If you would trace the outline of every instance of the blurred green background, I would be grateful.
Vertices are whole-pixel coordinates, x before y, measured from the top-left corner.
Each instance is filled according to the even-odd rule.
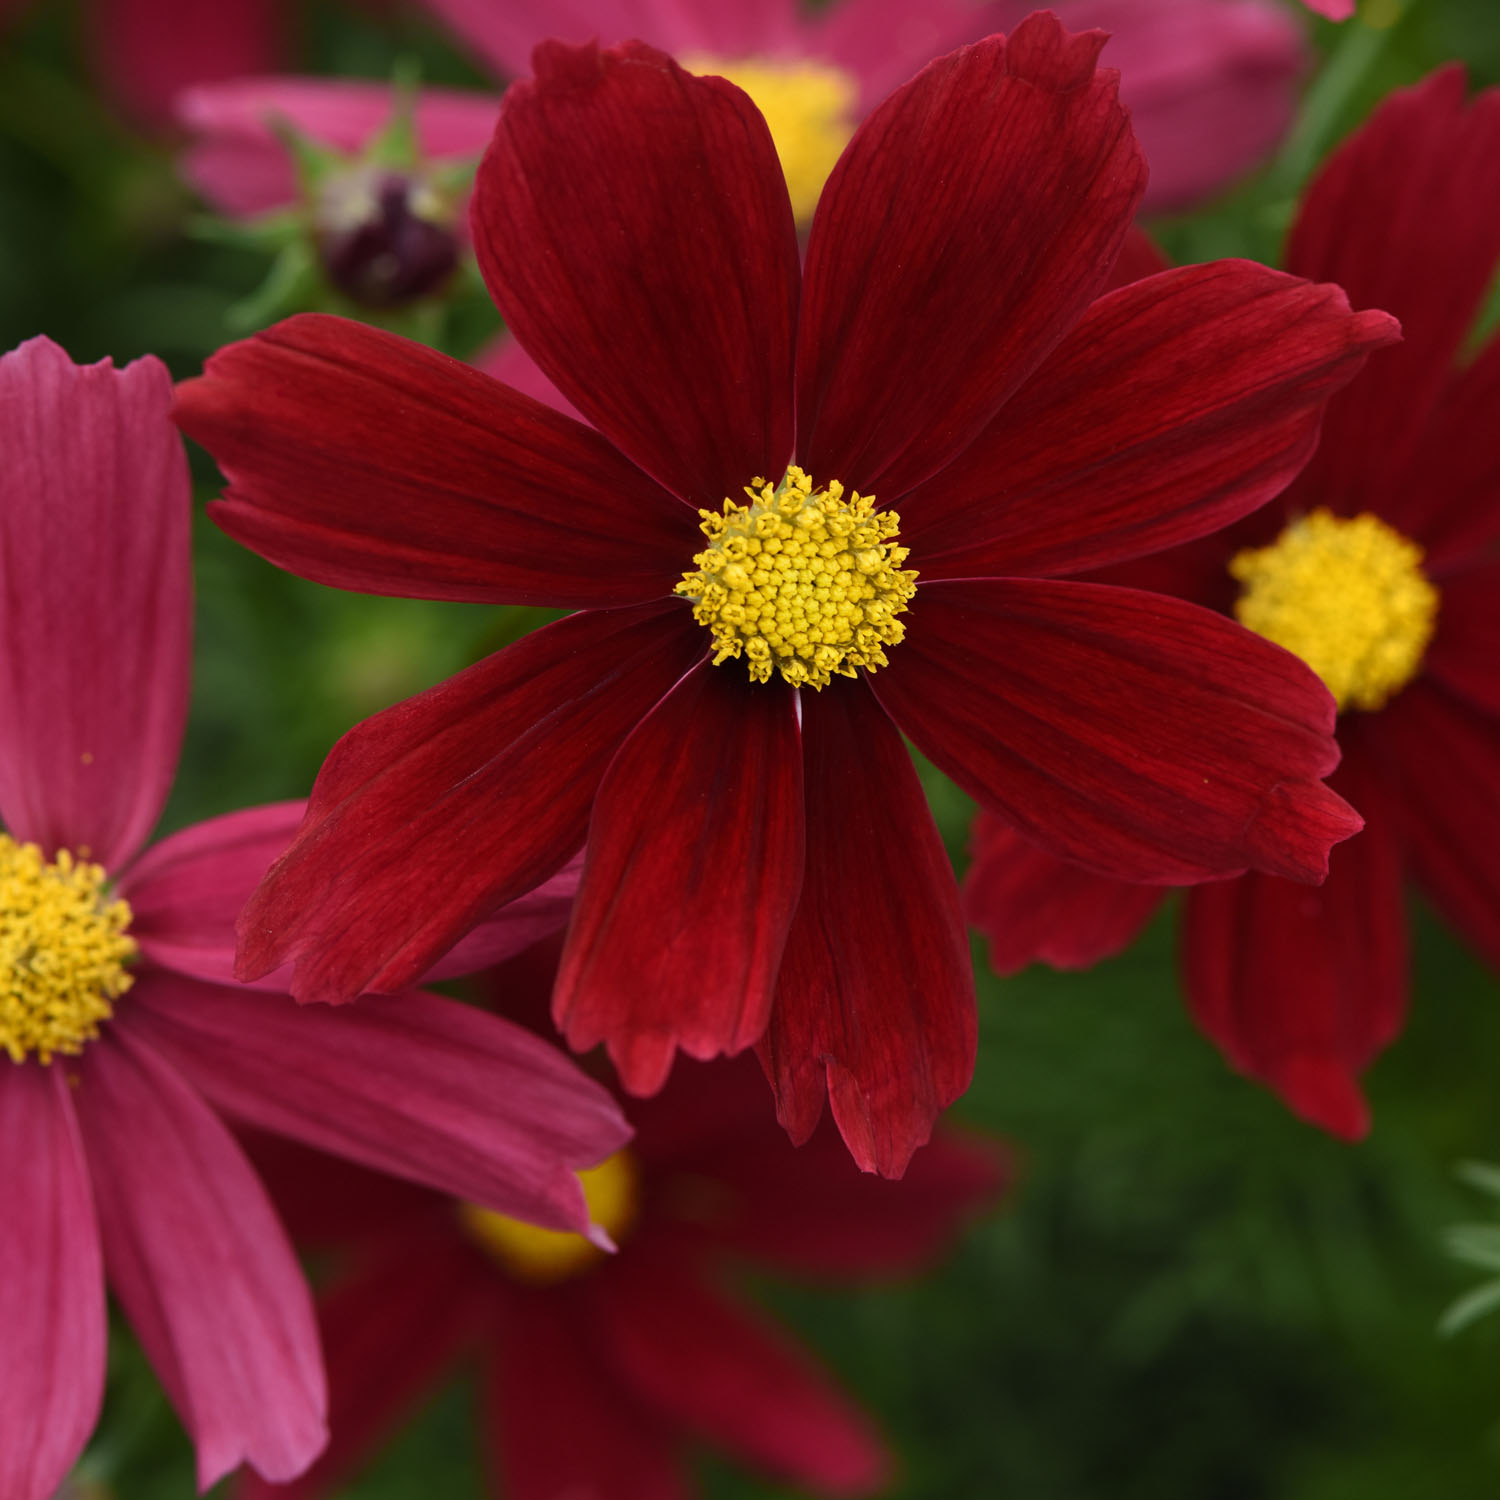
[[[1444,1229],[1489,1210],[1453,1173],[1462,1158],[1500,1158],[1500,1012],[1493,979],[1428,913],[1418,912],[1416,997],[1409,1032],[1369,1076],[1377,1126],[1367,1143],[1349,1149],[1294,1122],[1267,1095],[1233,1076],[1193,1030],[1178,1001],[1170,914],[1127,956],[1082,977],[1034,971],[1002,984],[980,962],[982,1019],[978,1079],[956,1116],[1015,1141],[1023,1172],[1009,1209],[977,1228],[939,1276],[877,1292],[767,1284],[757,1290],[822,1352],[889,1429],[903,1462],[902,1497],[1068,1500],[1489,1500],[1500,1493],[1500,1317],[1443,1340],[1434,1330],[1442,1309],[1478,1277],[1443,1252]],[[69,4],[40,0],[0,37],[0,349],[45,331],[81,360],[159,353],[181,377],[228,337],[226,314],[265,274],[260,255],[193,237],[194,201],[173,175],[169,146],[133,135],[100,101],[80,63],[80,18]],[[349,597],[279,573],[199,524],[196,690],[183,769],[168,817],[170,827],[256,801],[305,794],[330,743],[354,721],[437,680],[531,624],[526,612]],[[1385,30],[1308,24],[1323,59],[1303,123],[1276,164],[1204,212],[1153,227],[1176,260],[1242,253],[1273,260],[1297,185],[1319,153],[1361,119],[1384,92],[1458,56],[1479,86],[1500,81],[1500,9],[1495,0],[1416,0]],[[193,1493],[191,1453],[139,1354],[118,1330],[105,1417],[80,1473],[123,1500],[168,1500]],[[419,57],[428,82],[484,82],[417,13],[307,7],[305,67],[385,78],[398,57]],[[465,1391],[452,1389],[347,1494],[370,1500],[480,1493]],[[705,1457],[704,1493],[723,1500],[781,1493]],[[931,790],[954,855],[962,861],[969,806],[935,776]],[[193,455],[204,496],[213,491],[212,465]],[[479,313],[464,333],[473,345],[490,330]]]

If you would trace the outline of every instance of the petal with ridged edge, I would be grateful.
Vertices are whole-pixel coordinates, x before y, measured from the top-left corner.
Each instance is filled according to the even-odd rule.
[[[935,61],[882,104],[861,126],[828,181],[811,228],[797,356],[798,462],[820,481],[840,480],[891,505],[967,448],[1098,294],[1114,264],[1147,176],[1111,70],[1094,71],[1103,33],[1069,36],[1051,15],[1036,14],[1021,23],[1009,40],[996,36]]]
[[[802,779],[795,696],[783,683],[754,684],[737,661],[716,667],[705,661],[686,676],[624,742],[608,769],[595,800],[583,878],[554,990],[554,1017],[574,1050],[585,1051],[603,1039],[627,1090],[653,1094],[664,1081],[678,1046],[697,1059],[739,1051],[757,1041],[766,1027],[781,956],[802,881],[803,849]]]
[[[666,487],[695,505],[716,508],[759,476],[779,478],[790,455],[792,346],[799,286],[797,240],[785,182],[767,125],[745,94],[721,78],[690,76],[662,53],[635,41],[607,49],[544,41],[533,55],[534,78],[512,85],[504,99],[495,138],[479,169],[471,218],[480,268],[508,327],[566,398],[618,448]]]
[[[38,842],[48,853],[64,845],[113,869],[134,854],[158,818],[175,774],[189,688],[192,597],[189,546],[191,492],[185,452],[170,422],[171,382],[164,365],[149,356],[117,371],[107,362],[77,367],[57,345],[39,336],[0,358],[0,451],[5,457],[5,496],[0,519],[0,815],[14,838]]]
[[[921,751],[979,801],[1050,852],[1120,879],[1185,884],[1256,868],[1312,882],[1324,877],[1329,846],[1360,828],[1360,818],[1320,781],[1338,762],[1333,701],[1316,676],[1296,658],[1220,615],[1176,599],[1106,585],[1025,579],[919,585],[906,637],[871,681],[876,694]]]
[[[681,603],[579,614],[549,625],[440,685],[359,725],[337,742],[318,777],[301,830],[241,914],[239,974],[251,980],[295,959],[292,993],[304,1000],[346,1000],[367,989],[388,992],[407,988],[480,921],[557,872],[583,842],[595,789],[618,745],[703,652],[703,635]]]
[[[4,1357],[0,1359],[0,1494],[19,1500],[50,1500],[81,1452],[97,1420],[103,1391],[107,1338],[103,1268],[87,1163],[67,1083],[69,1059],[45,1067],[31,1062],[18,1066],[0,1061],[0,1182],[4,1182],[5,1208],[0,1221],[0,1325],[4,1330]]]
[[[662,491],[588,428],[431,349],[349,320],[307,313],[213,354],[202,376],[179,387],[176,420],[218,460],[229,486],[209,514],[226,533],[282,568],[328,585],[376,594],[570,607],[633,604],[670,594],[700,541],[697,516]]]
[[[1280,493],[1311,456],[1326,400],[1360,371],[1370,351],[1397,338],[1395,322],[1381,313],[1352,314],[1339,287],[1317,286],[1247,261],[1221,261],[1174,270],[1133,284],[1097,301],[978,439],[947,468],[901,501],[901,535],[923,580],[1080,572],[1124,561],[1217,531]]]
[[[198,1482],[205,1490],[243,1461],[274,1481],[290,1479],[308,1466],[326,1442],[326,1391],[311,1294],[265,1191],[224,1124],[170,1064],[133,1033],[134,1004],[78,1059],[75,1105],[94,1172],[94,1187],[109,1283],[197,1449]]]
[[[953,873],[907,751],[893,726],[863,683],[837,680],[822,693],[802,693],[807,864],[803,893],[788,939],[771,1020],[760,1049],[776,1094],[778,1116],[795,1142],[807,1140],[821,1115],[825,1093],[850,1152],[863,1170],[899,1177],[915,1149],[927,1141],[939,1113],[968,1086],[975,1062],[976,1024],[972,968]]]

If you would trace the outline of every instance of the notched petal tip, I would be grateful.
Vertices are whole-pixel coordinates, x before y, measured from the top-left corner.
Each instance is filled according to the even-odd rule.
[[[1097,28],[1071,34],[1053,12],[1044,10],[1031,13],[1011,33],[1006,48],[1006,71],[1011,75],[1055,91],[1065,92],[1087,85],[1095,75],[1098,58],[1110,34]],[[1105,70],[1104,76],[1118,82],[1118,74],[1113,70]]]
[[[1320,885],[1327,877],[1330,848],[1360,832],[1365,819],[1338,794],[1322,782],[1281,783],[1273,787],[1246,832],[1245,845],[1256,869],[1305,884]]]
[[[555,39],[543,40],[537,44],[532,53],[533,86],[558,91],[587,89],[600,83],[611,68],[624,61],[649,64],[676,71],[681,71],[667,53],[639,41],[628,41],[602,48],[597,37],[578,45]]]

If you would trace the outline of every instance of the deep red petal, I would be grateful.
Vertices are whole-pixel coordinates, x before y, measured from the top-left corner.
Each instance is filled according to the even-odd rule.
[[[681,1435],[601,1362],[599,1330],[592,1324],[584,1301],[564,1291],[559,1296],[516,1294],[506,1298],[503,1321],[493,1342],[484,1396],[490,1461],[508,1500],[554,1500],[566,1496],[607,1496],[609,1500],[692,1500],[694,1493],[679,1453]]]
[[[109,1283],[197,1448],[199,1488],[205,1489],[243,1461],[275,1481],[290,1479],[308,1466],[327,1441],[325,1384],[310,1292],[264,1190],[226,1128],[172,1067],[133,1036],[121,1017],[78,1059],[75,1104],[90,1160]]]
[[[1163,273],[1099,299],[976,441],[948,467],[901,502],[902,536],[923,579],[1074,573],[1123,561],[1196,538],[1239,519],[1284,489],[1312,454],[1326,399],[1358,373],[1370,351],[1396,338],[1395,324],[1381,313],[1352,314],[1339,287],[1317,286],[1246,261],[1221,261]]]
[[[869,1421],[795,1343],[779,1330],[708,1289],[689,1261],[649,1251],[643,1242],[633,1246],[589,1285],[592,1315],[609,1361],[619,1378],[644,1405],[753,1464],[831,1496],[862,1495],[878,1490],[886,1478],[890,1459]]]
[[[1444,577],[1440,583],[1440,601],[1436,631],[1428,649],[1422,668],[1453,694],[1482,713],[1500,718],[1500,562],[1490,561]],[[1491,501],[1491,508],[1500,513],[1500,505]],[[1500,529],[1500,515],[1495,522]]]
[[[703,651],[702,635],[679,603],[661,607],[574,615],[540,630],[422,695],[385,711],[346,734],[329,755],[313,789],[306,820],[289,850],[273,868],[241,916],[240,974],[253,979],[291,959],[296,961],[292,991],[300,999],[348,1000],[366,988],[388,993],[409,986],[483,918],[548,878],[582,844],[595,789],[618,744]]]
[[[418,344],[349,320],[310,314],[293,318],[210,357],[203,376],[179,386],[176,421],[215,456],[230,486],[210,514],[229,535],[281,567],[324,584],[377,594],[571,607],[632,604],[669,594],[696,550],[697,519],[581,424],[518,394],[470,367]]]
[[[1476,190],[1475,183],[1489,181],[1500,150],[1500,91],[1491,90],[1464,107],[1464,71],[1456,64],[1389,98],[1366,125],[1332,156],[1307,190],[1287,248],[1287,269],[1317,280],[1338,282],[1356,307],[1382,307],[1400,319],[1405,342],[1375,359],[1366,375],[1330,405],[1322,443],[1297,492],[1309,506],[1321,504],[1349,514],[1372,509],[1405,531],[1406,461],[1438,400],[1500,257],[1500,193]],[[1421,496],[1409,499],[1420,510]]]
[[[1050,14],[1024,20],[1009,40],[993,37],[934,62],[883,103],[862,125],[825,186],[810,234],[797,358],[799,462],[820,482],[838,479],[891,504],[971,443],[1103,287],[1138,203],[1147,175],[1111,70],[1094,71],[1103,33],[1069,36]]]
[[[625,1143],[630,1133],[612,1096],[555,1047],[517,1026],[470,1006],[423,993],[367,998],[357,1006],[300,1008],[286,997],[207,985],[167,974],[151,974],[130,995],[134,1025],[215,1105],[239,1121],[547,1227],[583,1232],[590,1222],[575,1171],[596,1163]]]
[[[103,1390],[107,1336],[103,1270],[87,1163],[66,1080],[68,1063],[14,1065],[0,1062],[0,1182],[4,1183],[5,1207],[0,1219],[0,1328],[4,1328],[4,1353],[0,1360],[0,1494],[19,1500],[50,1500],[83,1448],[97,1420]]]
[[[1136,224],[1128,232],[1101,295],[1169,270],[1171,266],[1165,255],[1151,238]]]
[[[981,810],[972,832],[973,860],[962,885],[966,918],[987,937],[990,963],[997,973],[1008,976],[1035,961],[1061,969],[1083,969],[1123,951],[1136,938],[1167,895],[1162,887],[1110,879],[1048,853],[998,817]]]
[[[568,400],[624,453],[678,496],[714,509],[758,476],[779,478],[792,448],[791,368],[799,282],[796,234],[782,170],[764,120],[743,93],[721,78],[689,76],[662,53],[634,41],[609,49],[544,42],[533,55],[535,78],[512,85],[504,97],[495,138],[479,169],[472,212],[473,237],[482,273],[510,329]]]
[[[271,1485],[248,1476],[236,1492],[236,1500],[315,1500],[333,1490],[400,1428],[428,1390],[440,1381],[462,1345],[473,1335],[477,1311],[471,1256],[456,1242],[452,1247],[402,1246],[333,1285],[318,1300],[318,1323],[328,1372],[330,1443],[310,1469],[289,1485]]]
[[[1183,930],[1183,957],[1188,1003],[1197,1022],[1237,1069],[1271,1086],[1293,1111],[1333,1134],[1355,1140],[1367,1131],[1370,1116],[1357,1082],[1358,1075],[1399,1032],[1405,1019],[1408,990],[1407,928],[1397,832],[1377,785],[1354,774],[1358,761],[1352,756],[1336,783],[1368,817],[1363,832],[1332,851],[1328,880],[1319,889],[1260,874],[1197,886],[1188,894]]]
[[[1323,878],[1329,845],[1359,829],[1360,820],[1321,780],[1337,764],[1333,702],[1316,676],[1297,659],[1224,617],[1176,599],[1103,585],[1037,580],[990,581],[919,586],[906,638],[871,680],[877,695],[920,749],[982,804],[1053,854],[1121,879],[1184,884],[1253,867],[1312,882]]]
[[[795,1142],[806,1141],[821,1115],[825,1091],[839,1129],[861,1169],[899,1178],[916,1148],[927,1142],[938,1114],[968,1086],[975,1061],[976,1023],[972,968],[952,870],[902,739],[861,681],[839,681],[820,693],[802,693],[807,865],[803,894],[789,935],[773,1011],[760,1054],[777,1095],[777,1114]]]
[[[10,834],[51,851],[64,845],[114,870],[139,848],[160,815],[176,769],[189,689],[192,603],[189,543],[191,492],[185,452],[168,419],[172,387],[165,366],[150,356],[117,371],[107,362],[75,366],[58,346],[39,336],[0,358],[0,450],[6,463],[0,529],[0,811]]]
[[[591,818],[583,880],[557,979],[552,1012],[572,1048],[584,1052],[603,1039],[627,1090],[648,1095],[662,1086],[678,1046],[697,1059],[739,1051],[757,1041],[766,1027],[779,965],[803,877],[802,781],[795,695],[784,684],[752,684],[737,661],[716,668],[705,660],[682,680],[626,740],[603,778]]]

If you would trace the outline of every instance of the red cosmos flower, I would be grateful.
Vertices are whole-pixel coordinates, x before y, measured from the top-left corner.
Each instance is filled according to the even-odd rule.
[[[700,1059],[759,1043],[784,1125],[806,1140],[825,1096],[860,1165],[897,1175],[973,1068],[973,977],[952,874],[900,733],[981,800],[1060,852],[1123,877],[1188,881],[1256,867],[1311,881],[1358,820],[1317,779],[1333,768],[1332,703],[1312,673],[1233,623],[1182,603],[1055,577],[1216,529],[1276,493],[1308,457],[1324,399],[1395,333],[1384,314],[1350,314],[1343,294],[1242,262],[1193,267],[1126,288],[1090,309],[1128,230],[1146,175],[1096,34],[1074,37],[1044,15],[933,64],[873,112],[834,169],[813,223],[803,274],[786,186],[764,121],[734,85],[687,74],[652,48],[539,47],[536,78],[509,91],[476,188],[472,226],[483,273],[514,334],[593,430],[435,352],[339,319],[300,317],[222,352],[180,394],[180,423],[218,456],[230,486],[213,513],[224,530],[278,564],[323,582],[367,591],[577,607],[579,611],[355,729],[331,752],[296,841],[241,918],[243,974],[295,959],[294,994],[328,1000],[401,987],[480,918],[546,876],[588,837],[587,862],[554,1000],[574,1047],[604,1042],[632,1093],[659,1089],[678,1046]]]
[[[768,1117],[755,1064],[742,1059],[679,1069],[658,1098],[630,1106],[637,1133],[631,1148],[584,1177],[596,1216],[615,1235],[620,1253],[605,1257],[577,1235],[550,1234],[308,1153],[268,1153],[265,1172],[294,1232],[311,1246],[341,1251],[342,1269],[319,1303],[331,1385],[331,1445],[313,1469],[290,1487],[247,1482],[240,1500],[310,1500],[339,1486],[459,1362],[478,1357],[483,1381],[478,1415],[499,1493],[518,1500],[588,1495],[602,1500],[684,1500],[694,1492],[685,1461],[688,1443],[706,1441],[757,1467],[832,1496],[870,1493],[886,1479],[890,1461],[871,1424],[801,1348],[727,1289],[738,1264],[846,1283],[917,1270],[936,1259],[967,1219],[998,1200],[1008,1172],[994,1143],[940,1131],[899,1185],[858,1174],[827,1122],[801,1151],[793,1150]],[[501,973],[497,992],[522,990],[526,1008],[543,1016],[551,974],[538,954]]]
[[[609,1095],[533,1034],[454,1002],[416,993],[339,1012],[298,1009],[285,995],[225,987],[233,914],[290,834],[301,807],[256,808],[190,828],[140,853],[171,785],[187,702],[190,634],[189,483],[182,443],[167,418],[171,381],[157,360],[79,368],[44,338],[0,359],[0,453],[7,477],[0,519],[0,812],[8,832],[0,836],[0,1295],[0,1489],[6,1500],[49,1500],[88,1437],[99,1408],[106,1356],[105,1275],[195,1442],[204,1488],[243,1460],[277,1479],[297,1475],[324,1445],[325,1387],[310,1295],[276,1215],[221,1114],[558,1228],[583,1229],[589,1220],[575,1170],[616,1150],[629,1132]],[[512,950],[548,912],[536,902],[516,931],[479,936],[479,949]]]
[[[1364,833],[1335,851],[1327,883],[1317,892],[1264,873],[1197,887],[1186,896],[1182,967],[1192,1013],[1236,1068],[1268,1084],[1299,1114],[1339,1136],[1362,1136],[1369,1115],[1355,1078],[1403,1026],[1408,984],[1403,879],[1409,872],[1492,963],[1500,964],[1500,697],[1495,648],[1500,638],[1500,452],[1492,436],[1500,416],[1500,339],[1469,363],[1461,352],[1500,253],[1500,90],[1485,91],[1465,110],[1463,73],[1454,67],[1389,100],[1310,185],[1287,250],[1293,270],[1341,282],[1356,303],[1389,306],[1401,316],[1406,339],[1331,403],[1319,453],[1282,500],[1227,532],[1109,575],[1231,612],[1307,657],[1340,699],[1343,762],[1333,782],[1368,818]],[[1126,946],[1166,894],[1157,888],[1113,884],[1055,859],[997,820],[980,818],[966,900],[971,917],[990,937],[992,962],[1006,972],[1034,958],[1079,967]]]

